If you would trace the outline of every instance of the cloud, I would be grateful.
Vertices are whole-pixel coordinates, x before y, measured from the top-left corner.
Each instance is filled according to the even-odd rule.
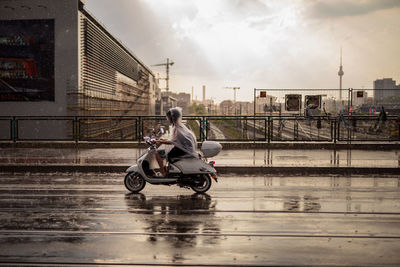
[[[165,68],[150,65],[164,62],[168,58],[176,63],[171,69],[170,90],[190,92],[193,85],[196,94],[201,95],[201,86],[206,84],[208,92],[218,101],[233,97],[223,86],[240,86],[237,99],[252,100],[254,87],[283,88],[325,88],[338,86],[338,68],[340,56],[340,47],[343,47],[343,60],[345,68],[344,86],[355,88],[360,85],[371,86],[374,79],[385,76],[398,80],[400,23],[399,14],[400,1],[342,0],[205,0],[86,0],[86,8],[90,11],[118,38],[137,55],[140,60],[161,76],[165,77]]]
[[[345,0],[329,1],[323,0],[325,1],[317,1],[312,4],[309,9],[309,16],[313,18],[333,18],[349,16],[357,16],[366,14],[381,10],[396,8],[400,7],[400,0],[360,0],[356,1],[352,0]]]
[[[263,1],[259,0],[237,0],[235,1],[228,1],[226,5],[226,7],[230,7],[236,11],[235,13],[246,17],[250,15],[265,15],[265,14],[270,12],[269,8]]]

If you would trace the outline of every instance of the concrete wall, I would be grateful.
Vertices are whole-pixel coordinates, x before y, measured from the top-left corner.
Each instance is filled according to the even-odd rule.
[[[1,20],[45,19],[54,19],[55,49],[54,75],[55,85],[55,101],[16,102],[0,102],[0,116],[24,116],[28,115],[32,116],[67,115],[67,89],[78,88],[78,0],[1,0],[0,7]]]

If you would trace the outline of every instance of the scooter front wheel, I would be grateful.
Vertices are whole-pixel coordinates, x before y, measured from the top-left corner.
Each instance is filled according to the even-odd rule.
[[[145,186],[146,184],[146,182],[142,175],[136,172],[130,172],[125,176],[124,183],[126,188],[130,191],[134,193],[140,192]]]
[[[204,193],[209,190],[209,189],[211,186],[211,179],[209,175],[205,174],[195,178],[194,179],[192,183],[191,187],[195,192],[200,193]]]

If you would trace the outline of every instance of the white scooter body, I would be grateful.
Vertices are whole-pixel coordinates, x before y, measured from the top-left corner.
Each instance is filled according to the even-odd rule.
[[[133,165],[126,170],[127,173],[132,172],[137,172],[141,174],[144,179],[148,182],[153,184],[162,183],[168,183],[176,181],[177,179],[176,177],[172,178],[173,175],[180,174],[186,175],[195,174],[216,174],[215,168],[209,164],[199,157],[200,158],[181,158],[173,163],[169,163],[168,169],[168,173],[167,177],[163,177],[159,178],[153,176],[149,176],[145,171],[142,164],[146,161],[149,162],[150,170],[158,169],[158,163],[156,162],[154,153],[156,153],[155,149],[148,148],[137,161],[137,164]]]

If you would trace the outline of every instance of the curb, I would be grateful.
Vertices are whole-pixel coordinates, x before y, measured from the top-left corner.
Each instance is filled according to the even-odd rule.
[[[377,175],[375,174],[384,175],[400,175],[400,168],[391,168],[387,167],[381,168],[359,167],[277,167],[255,166],[215,166],[216,169],[219,174],[255,175],[268,175],[272,174],[277,175],[282,174],[291,176],[310,175],[366,175],[370,174]],[[129,166],[124,165],[4,165],[0,167],[0,172],[29,172],[33,173],[64,172],[88,172],[119,173],[124,173]]]
[[[216,167],[218,173],[225,174],[231,173],[236,174],[267,175],[272,174],[276,175],[283,174],[290,176],[311,175],[360,175],[377,174],[381,175],[388,174],[393,175],[400,174],[400,168],[381,168],[359,167],[270,167],[262,166],[240,167],[220,166],[222,167]]]

